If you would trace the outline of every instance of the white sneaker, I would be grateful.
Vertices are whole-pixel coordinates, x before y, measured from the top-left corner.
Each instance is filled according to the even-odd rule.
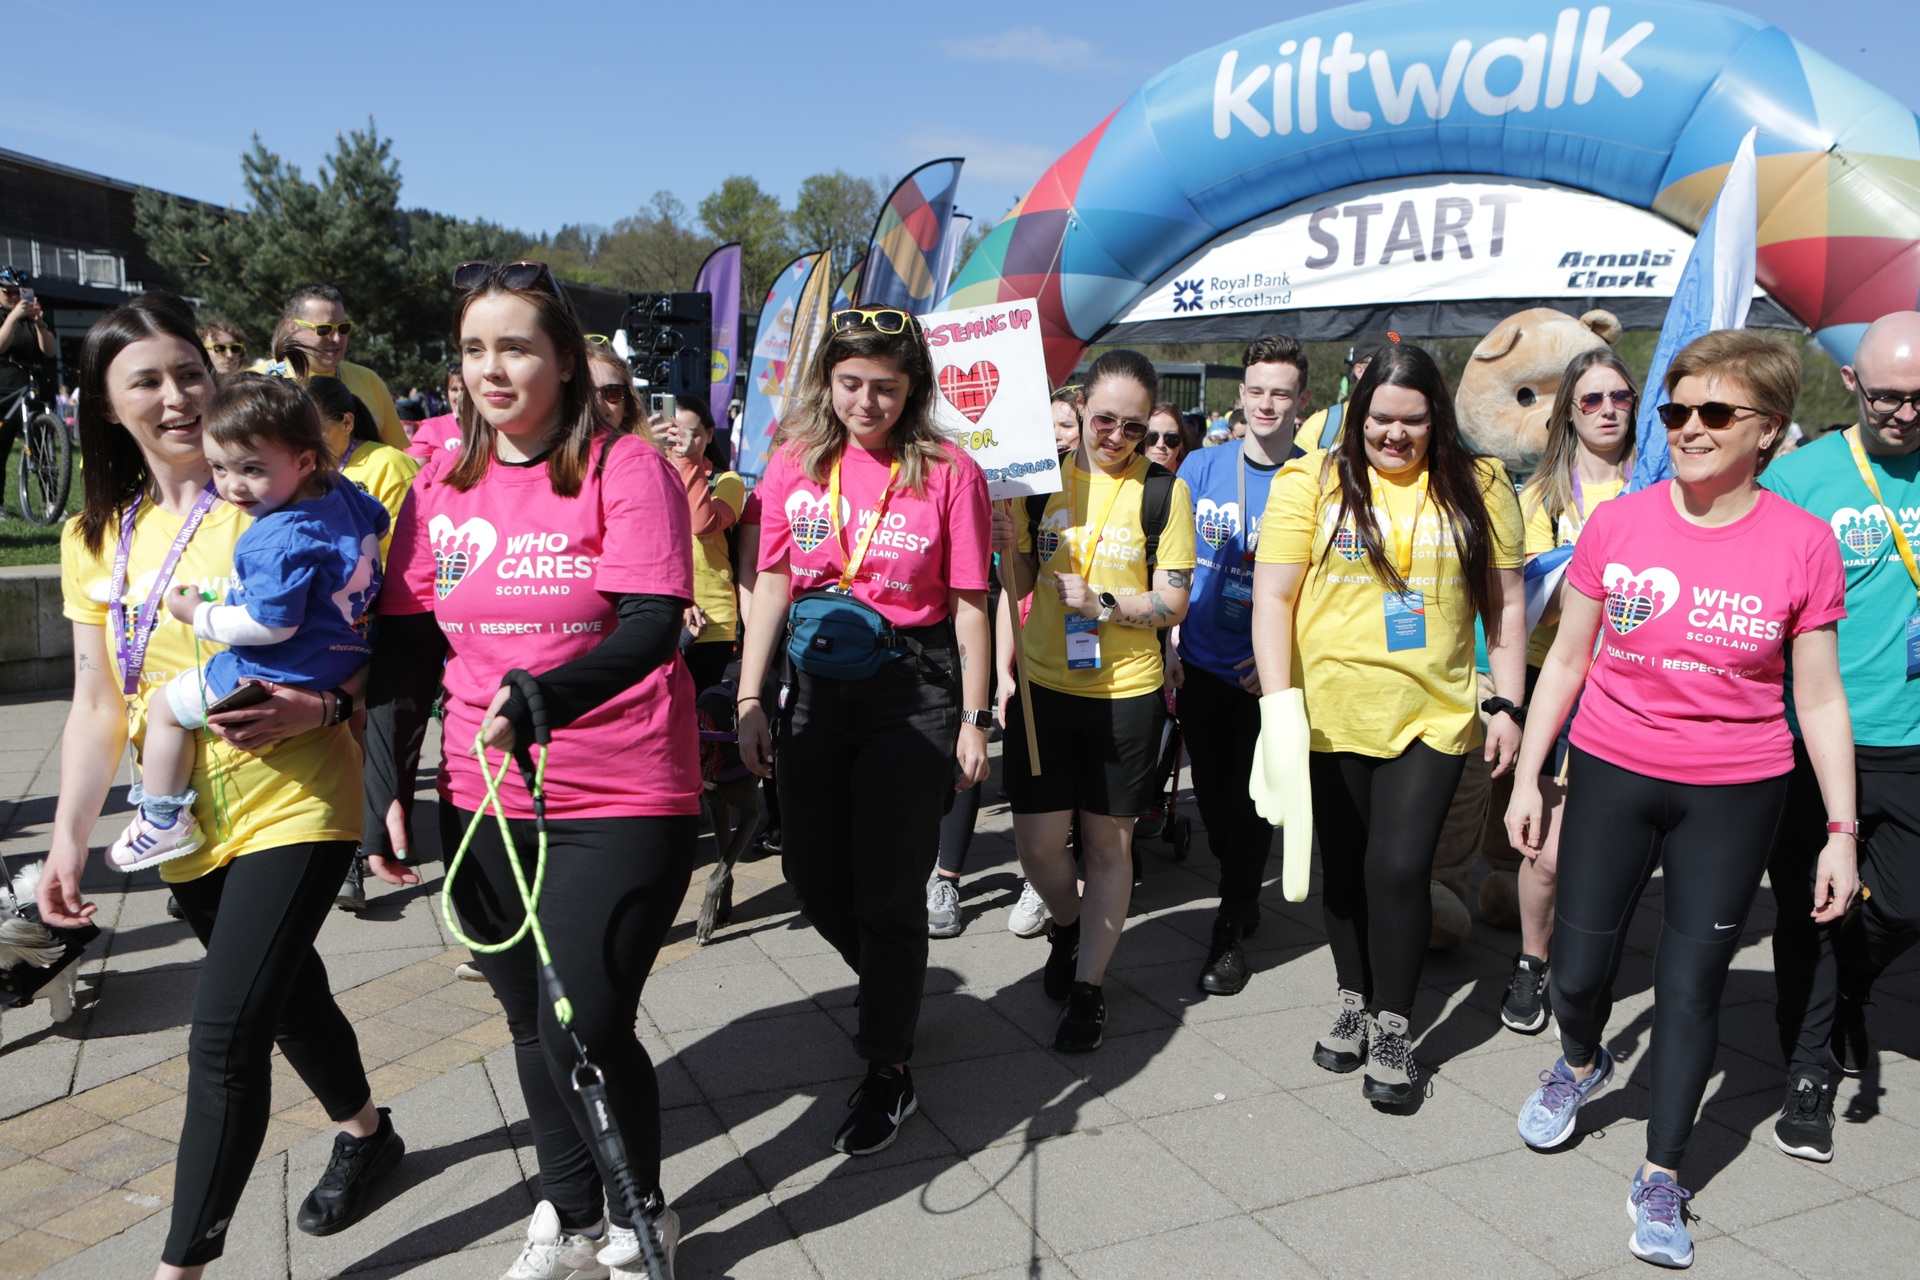
[[[526,1244],[518,1258],[501,1280],[604,1280],[609,1270],[597,1260],[596,1254],[607,1241],[562,1230],[555,1205],[543,1199],[538,1205],[529,1226]]]
[[[933,938],[947,938],[957,936],[963,931],[964,925],[960,907],[957,881],[941,875],[936,869],[930,876],[927,887],[928,937]]]
[[[1022,893],[1008,920],[1008,929],[1020,938],[1031,938],[1044,933],[1051,918],[1049,910],[1044,901],[1029,881],[1023,881]]]
[[[598,1255],[600,1261],[610,1267],[609,1280],[650,1280],[635,1229],[609,1224],[607,1242]],[[656,1238],[666,1263],[666,1280],[672,1280],[674,1259],[680,1235],[680,1225],[676,1212],[667,1206],[655,1221]]]
[[[107,853],[109,866],[117,872],[128,873],[149,867],[196,851],[205,843],[191,809],[183,808],[177,811],[173,823],[165,827],[155,826],[138,810]]]

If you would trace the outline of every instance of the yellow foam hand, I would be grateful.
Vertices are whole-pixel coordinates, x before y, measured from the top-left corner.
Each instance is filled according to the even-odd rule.
[[[1262,724],[1250,778],[1250,794],[1262,819],[1283,828],[1282,892],[1289,902],[1304,901],[1310,880],[1313,820],[1308,768],[1310,735],[1302,690],[1294,688],[1260,698]]]

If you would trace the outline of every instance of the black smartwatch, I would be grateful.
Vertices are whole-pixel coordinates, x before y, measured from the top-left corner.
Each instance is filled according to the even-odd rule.
[[[1495,696],[1482,701],[1480,709],[1490,717],[1504,712],[1518,725],[1524,727],[1526,719],[1526,709],[1503,697]]]
[[[334,712],[327,724],[336,725],[344,722],[352,716],[355,706],[353,697],[342,688],[336,687],[328,691],[334,699]]]

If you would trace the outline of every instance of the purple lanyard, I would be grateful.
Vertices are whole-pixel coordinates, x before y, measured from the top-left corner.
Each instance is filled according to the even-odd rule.
[[[163,612],[163,599],[181,557],[219,494],[210,482],[187,516],[159,570],[145,602],[136,613],[130,642],[123,601],[135,524],[141,498],[137,494],[123,513],[111,580],[108,608],[125,697],[136,696],[149,642]]]

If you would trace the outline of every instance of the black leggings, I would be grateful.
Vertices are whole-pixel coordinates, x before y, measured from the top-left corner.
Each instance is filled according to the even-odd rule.
[[[1259,698],[1239,686],[1189,664],[1177,699],[1182,739],[1191,761],[1194,794],[1219,870],[1220,916],[1246,922],[1255,922],[1275,829],[1258,815],[1248,785],[1254,750],[1260,731]]]
[[[1351,753],[1311,753],[1309,767],[1315,826],[1322,854],[1324,922],[1340,988],[1362,993],[1369,1011],[1411,1016],[1431,931],[1431,870],[1439,837],[1464,768],[1464,756],[1447,755],[1417,741],[1396,758],[1380,758]]]
[[[981,782],[957,794],[951,808],[941,823],[938,862],[939,870],[957,879],[963,872],[974,834],[985,783]]]
[[[1664,920],[1654,965],[1655,1009],[1649,1044],[1651,1111],[1647,1133],[1647,1162],[1678,1169],[1717,1051],[1720,1001],[1729,967],[1777,834],[1788,789],[1788,775],[1746,784],[1690,785],[1665,781],[1620,768],[1574,747],[1571,754],[1558,864],[1551,998],[1568,1064],[1582,1067],[1595,1059],[1612,1005],[1612,989],[1635,908],[1655,868],[1664,871]]]
[[[205,876],[171,886],[187,922],[207,950],[197,989],[188,1049],[189,1082],[176,1169],[171,1227],[162,1256],[166,1263],[181,1267],[205,1264],[222,1255],[226,1231],[259,1153],[270,1120],[272,1085],[271,1052],[275,1043],[334,1121],[350,1119],[371,1097],[353,1027],[334,1001],[323,961],[312,946],[354,855],[353,841],[301,843],[247,853]]]
[[[549,819],[549,860],[539,908],[552,956],[573,1008],[572,1027],[605,1077],[608,1096],[638,1184],[645,1191],[658,1191],[661,1143],[658,1087],[652,1063],[634,1035],[641,990],[689,885],[698,837],[698,816]],[[601,1222],[607,1171],[598,1167],[583,1106],[570,1081],[577,1054],[541,989],[535,945],[530,934],[508,951],[474,956],[504,1008],[513,1038],[519,1083],[531,1118],[544,1198],[554,1202],[563,1227],[585,1230]],[[501,940],[516,931],[525,913],[492,815],[482,822],[451,890],[464,927],[479,940]],[[443,802],[440,807],[443,856],[450,860],[473,814]],[[517,856],[530,885],[535,873],[537,838],[532,820],[510,821]],[[609,1209],[615,1224],[632,1226],[627,1207],[616,1195]]]

